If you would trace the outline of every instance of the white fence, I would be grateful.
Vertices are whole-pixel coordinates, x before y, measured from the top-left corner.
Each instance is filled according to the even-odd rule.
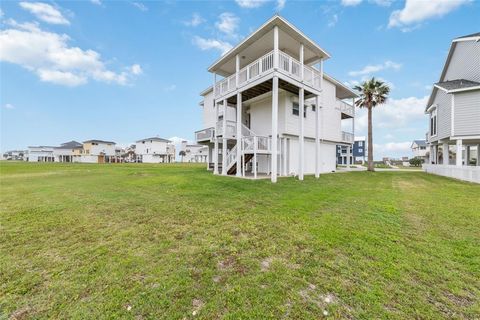
[[[466,166],[444,165],[440,165],[424,164],[422,167],[425,172],[434,174],[453,178],[457,179],[476,183],[480,183],[480,166]]]

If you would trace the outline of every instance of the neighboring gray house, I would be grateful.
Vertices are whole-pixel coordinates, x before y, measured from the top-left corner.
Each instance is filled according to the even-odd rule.
[[[427,154],[428,156],[427,148],[427,144],[425,140],[414,140],[412,143],[411,148],[413,155],[414,158],[419,158],[423,160],[428,163]]]
[[[480,39],[480,32],[453,39],[439,82],[435,83],[426,108],[426,113],[429,117],[429,130],[426,137],[430,153],[428,163],[423,168],[428,172],[480,183]]]

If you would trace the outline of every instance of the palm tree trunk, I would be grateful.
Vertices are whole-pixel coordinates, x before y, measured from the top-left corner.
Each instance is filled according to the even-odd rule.
[[[373,107],[369,106],[367,107],[368,113],[368,171],[374,171],[373,154],[373,141],[372,122],[372,108]]]

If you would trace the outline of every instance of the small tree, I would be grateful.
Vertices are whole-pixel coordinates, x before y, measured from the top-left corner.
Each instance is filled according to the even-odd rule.
[[[409,160],[410,165],[414,166],[416,167],[421,166],[422,162],[423,161],[419,158],[413,158]]]

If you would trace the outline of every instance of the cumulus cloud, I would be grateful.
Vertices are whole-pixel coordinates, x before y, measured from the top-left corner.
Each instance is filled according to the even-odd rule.
[[[70,86],[77,86],[87,83],[89,79],[110,83],[125,85],[132,76],[141,73],[141,68],[138,64],[124,69],[127,71],[115,72],[107,68],[99,53],[93,50],[84,50],[78,47],[69,46],[70,37],[65,34],[59,34],[43,30],[35,23],[28,23],[20,24],[11,19],[6,22],[11,27],[0,31],[0,61],[8,62],[19,65],[36,74],[41,81]]]
[[[443,16],[463,5],[471,2],[471,0],[437,0],[433,1],[415,0],[406,0],[404,9],[396,10],[391,13],[388,26],[390,27],[400,27],[404,31],[410,31],[416,27],[407,27],[419,23],[431,18],[438,18]]]
[[[45,22],[52,24],[69,25],[70,23],[62,14],[58,9],[49,4],[40,2],[19,2],[20,7],[28,11],[34,15],[39,19]]]
[[[238,5],[243,8],[257,8],[265,4],[268,0],[235,0]]]
[[[363,1],[361,0],[341,0],[341,4],[344,6],[354,6],[358,5]]]
[[[225,13],[220,14],[219,19],[220,20],[215,23],[216,28],[220,31],[228,35],[233,35],[235,34],[237,30],[239,25],[240,19],[232,13],[227,12],[223,12]]]
[[[397,70],[401,68],[401,64],[393,62],[394,61],[386,61],[382,64],[372,65],[368,65],[361,69],[362,70],[354,71],[350,71],[348,74],[351,76],[358,76],[367,75],[384,70],[390,69],[393,70]]]
[[[96,5],[102,5],[102,4],[101,0],[90,0],[90,2]]]
[[[11,104],[8,103],[4,105],[5,110],[6,109],[11,109],[9,110],[14,109],[15,109],[15,106]]]
[[[279,11],[280,11],[285,7],[286,1],[287,0],[277,0],[276,10]]]
[[[227,52],[233,47],[230,43],[223,41],[215,39],[208,39],[197,36],[195,36],[192,41],[194,45],[195,45],[202,50],[207,50],[214,49],[219,50],[223,55]]]
[[[338,21],[338,15],[336,14],[334,14],[328,24],[328,27],[334,27]]]
[[[378,155],[380,156],[375,156],[375,158],[380,159],[381,157],[388,156],[393,156],[398,155],[396,156],[402,155],[407,156],[411,153],[411,149],[410,149],[412,142],[413,141],[405,141],[403,142],[389,142],[382,144],[377,144],[375,143],[373,144],[374,148],[374,155]]]
[[[398,99],[389,99],[386,104],[374,108],[373,115],[374,128],[389,128],[391,129],[402,128],[425,120],[424,110],[428,100],[428,96],[420,98],[414,97],[410,97]],[[366,110],[359,110],[355,120],[356,128],[361,132],[365,132],[368,122]]]
[[[144,3],[138,2],[132,2],[133,7],[134,6],[140,10],[145,12],[148,11],[148,7],[143,4]]]
[[[206,21],[201,15],[197,13],[193,13],[193,14],[190,20],[186,21],[183,22],[184,25],[188,26],[195,27],[205,22]]]

